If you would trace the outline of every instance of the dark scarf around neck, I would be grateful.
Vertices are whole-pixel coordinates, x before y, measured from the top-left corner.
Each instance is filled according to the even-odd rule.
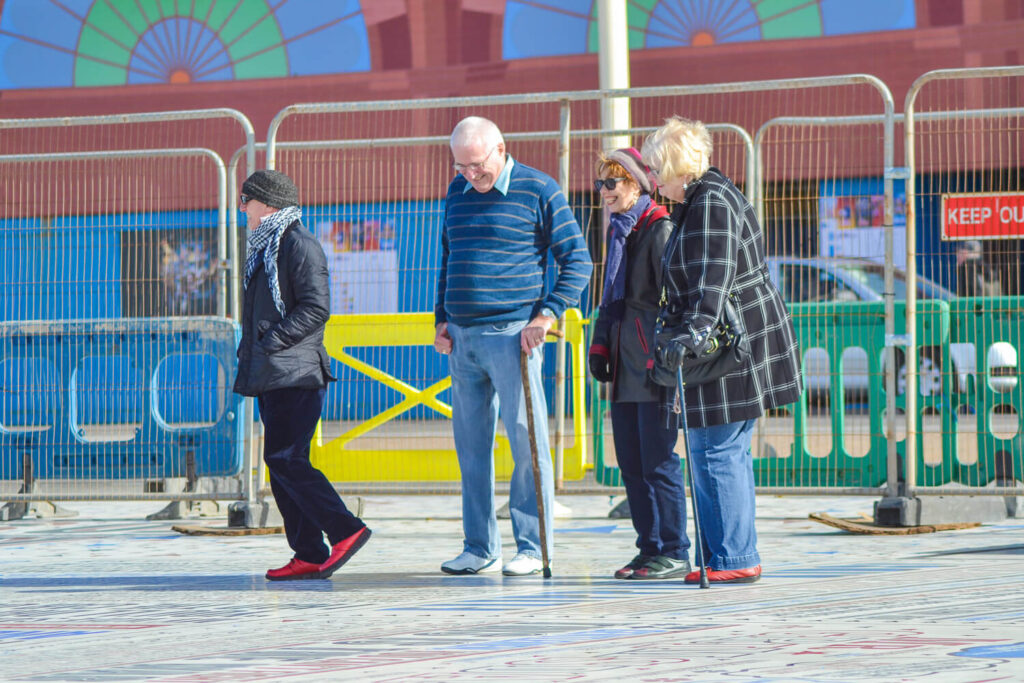
[[[609,226],[607,238],[607,254],[603,293],[600,307],[603,314],[613,315],[616,319],[621,318],[624,306],[626,275],[625,245],[627,237],[633,231],[639,220],[651,208],[652,200],[649,194],[641,194],[636,203],[628,210],[622,213],[612,213],[609,219]]]

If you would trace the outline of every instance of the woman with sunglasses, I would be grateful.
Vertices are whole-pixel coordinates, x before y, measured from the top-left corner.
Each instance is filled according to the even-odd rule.
[[[797,401],[802,391],[799,352],[790,315],[765,266],[764,234],[746,197],[721,171],[709,164],[713,139],[701,122],[673,117],[645,140],[642,155],[661,194],[677,203],[671,216],[675,227],[664,254],[665,330],[655,348],[655,364],[673,378],[681,366],[685,379],[687,360],[712,353],[718,337],[712,333],[726,317],[727,300],[740,314],[751,353],[740,366],[716,379],[686,382],[684,400],[693,477],[691,490],[700,516],[702,546],[694,552],[703,553],[710,583],[751,583],[762,575],[755,528],[755,494],[750,447],[756,419],[769,410]],[[665,391],[664,414],[678,407],[675,382]],[[685,583],[699,583],[699,572],[691,572]]]
[[[661,257],[672,228],[666,209],[653,201],[648,171],[636,149],[624,148],[602,155],[594,185],[609,213],[606,265],[603,293],[589,351],[589,368],[596,381],[610,383],[611,415],[616,456],[623,480],[640,553],[614,573],[615,578],[640,580],[682,577],[690,571],[685,523],[684,488],[679,457],[673,452],[678,432],[658,420],[659,387],[648,380],[648,369],[653,361],[653,339],[661,289]]]

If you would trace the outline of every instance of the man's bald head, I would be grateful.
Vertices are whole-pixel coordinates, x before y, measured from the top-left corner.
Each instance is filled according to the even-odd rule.
[[[462,147],[478,144],[490,148],[504,142],[501,132],[497,125],[488,119],[476,116],[470,116],[461,120],[454,128],[450,138],[450,145],[453,151],[457,146]]]
[[[451,135],[450,144],[455,170],[463,176],[477,192],[484,193],[489,192],[494,186],[505,165],[505,146],[501,132],[493,122],[481,117],[472,116],[464,119],[457,124]]]

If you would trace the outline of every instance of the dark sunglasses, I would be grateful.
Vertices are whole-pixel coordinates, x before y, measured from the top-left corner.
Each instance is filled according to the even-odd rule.
[[[603,187],[609,190],[614,190],[617,184],[622,181],[626,180],[626,177],[611,177],[607,178],[594,180],[594,187],[596,191],[600,191]]]
[[[239,198],[239,205],[245,205],[252,198],[245,194],[241,194]]]

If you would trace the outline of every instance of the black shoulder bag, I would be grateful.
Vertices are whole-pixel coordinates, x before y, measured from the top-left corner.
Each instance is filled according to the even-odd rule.
[[[730,293],[725,302],[721,316],[713,330],[705,351],[697,355],[687,354],[682,365],[683,380],[685,385],[699,385],[716,380],[740,368],[749,361],[751,354],[749,342],[742,317],[738,309],[735,294]],[[666,328],[667,306],[663,303],[655,328],[655,349],[679,336],[679,329]],[[663,367],[658,362],[656,352],[650,378],[657,384],[668,387],[676,387],[675,370]]]

